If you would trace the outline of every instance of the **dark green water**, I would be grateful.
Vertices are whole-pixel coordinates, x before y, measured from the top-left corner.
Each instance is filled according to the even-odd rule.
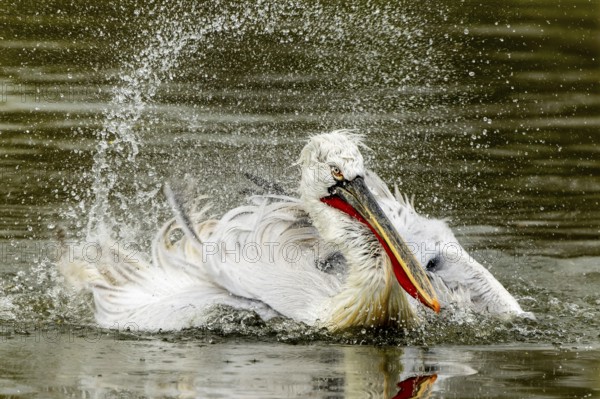
[[[508,398],[517,397],[600,397],[600,205],[600,2],[592,1],[434,2],[341,2],[334,4],[303,1],[287,4],[218,2],[213,4],[121,2],[27,1],[0,3],[0,279],[0,397],[366,397],[394,397],[399,382],[415,376],[435,376],[430,397]],[[421,213],[447,218],[465,247],[492,272],[538,320],[506,322],[484,319],[432,320],[410,337],[396,331],[351,332],[334,337],[283,321],[247,324],[246,315],[223,310],[210,330],[153,336],[137,332],[123,335],[94,329],[89,297],[76,296],[63,287],[53,261],[76,244],[93,246],[96,231],[108,230],[120,245],[130,245],[143,257],[153,233],[170,214],[160,190],[164,180],[176,181],[189,198],[209,193],[219,213],[242,202],[250,185],[242,172],[261,174],[293,190],[299,175],[291,166],[308,135],[338,128],[356,128],[367,135],[369,163],[387,182],[414,196]]]

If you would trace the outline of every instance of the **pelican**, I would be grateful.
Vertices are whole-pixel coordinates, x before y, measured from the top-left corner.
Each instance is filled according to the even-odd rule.
[[[444,221],[424,217],[416,212],[411,202],[396,189],[394,195],[375,173],[365,168],[360,149],[364,147],[363,136],[350,131],[340,130],[311,137],[301,152],[297,164],[300,168],[299,198],[281,194],[254,195],[247,204],[231,210],[218,219],[208,217],[209,206],[190,214],[186,213],[178,196],[167,186],[165,192],[174,209],[175,217],[165,223],[155,236],[148,261],[129,262],[118,256],[95,263],[66,262],[62,269],[69,280],[92,291],[95,304],[95,317],[100,326],[133,325],[142,330],[173,330],[204,325],[215,304],[254,311],[264,320],[283,316],[311,326],[324,327],[334,331],[363,326],[413,326],[421,321],[425,312],[435,313],[458,306],[501,317],[527,316],[515,299],[483,266],[468,255]]]

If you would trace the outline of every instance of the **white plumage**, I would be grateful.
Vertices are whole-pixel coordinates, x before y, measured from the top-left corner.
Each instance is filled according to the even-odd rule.
[[[207,218],[208,207],[188,218],[173,194],[167,191],[177,215],[163,226],[153,241],[151,261],[128,263],[121,257],[113,257],[100,263],[62,262],[62,269],[67,278],[94,292],[96,322],[105,327],[132,325],[145,330],[168,330],[203,325],[212,306],[220,304],[256,311],[264,320],[280,315],[311,325],[340,329],[355,326],[413,324],[419,321],[417,314],[418,301],[408,295],[398,282],[391,259],[384,249],[381,236],[366,223],[324,202],[324,198],[335,196],[335,189],[362,180],[395,230],[404,240],[420,264],[431,269],[426,272],[444,309],[452,304],[498,315],[526,315],[517,302],[491,274],[464,251],[444,221],[426,218],[416,213],[411,203],[396,191],[394,196],[377,175],[365,169],[360,151],[362,137],[344,130],[312,137],[302,151],[298,164],[303,172],[299,188],[300,199],[282,195],[251,196],[249,204],[231,210],[219,220]]]

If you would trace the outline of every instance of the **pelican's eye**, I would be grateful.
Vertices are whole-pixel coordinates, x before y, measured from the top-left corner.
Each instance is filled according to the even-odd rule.
[[[337,166],[333,165],[332,167],[331,165],[331,173],[334,178],[335,179],[339,181],[345,180],[344,179],[344,177],[341,171]]]

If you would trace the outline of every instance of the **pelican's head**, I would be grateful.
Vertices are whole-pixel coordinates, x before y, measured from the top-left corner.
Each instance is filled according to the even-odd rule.
[[[440,306],[430,282],[423,268],[415,258],[403,239],[380,207],[377,200],[365,183],[364,178],[366,174],[363,158],[359,150],[363,136],[341,130],[312,137],[302,151],[298,162],[302,168],[302,177],[300,187],[300,193],[303,200],[314,208],[325,205],[338,211],[340,218],[349,218],[358,231],[362,231],[375,237],[390,259],[393,271],[401,287],[409,294],[438,313]],[[315,220],[317,225],[335,224],[337,218],[329,218],[329,220]],[[321,212],[317,215],[330,214],[332,213]],[[363,228],[360,224],[366,225],[368,230]]]
[[[364,161],[358,147],[362,145],[362,136],[345,130],[339,130],[333,132],[313,136],[303,149],[298,162],[302,168],[302,178],[300,188],[301,196],[305,199],[312,199],[319,200],[324,197],[330,195],[329,189],[337,184],[339,177],[343,176],[346,180],[352,180],[358,176],[365,176]]]

